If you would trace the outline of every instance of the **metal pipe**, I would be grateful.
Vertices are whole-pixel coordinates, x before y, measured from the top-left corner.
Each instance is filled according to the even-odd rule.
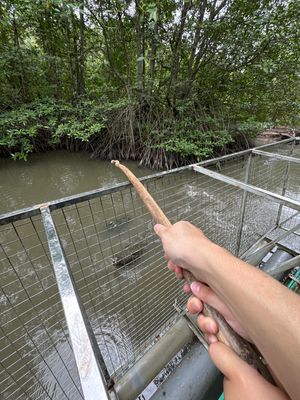
[[[285,231],[289,231],[288,228],[281,226],[279,226],[279,228]],[[299,236],[300,236],[300,233],[299,233],[295,231],[296,232],[293,232],[294,235]]]
[[[280,241],[284,239],[290,235],[300,227],[300,222],[293,227],[286,231],[285,231],[274,239],[272,240],[262,247],[258,249],[254,252],[250,254],[245,257],[245,261],[246,261],[250,264],[257,266],[260,262]]]
[[[135,400],[139,395],[163,368],[183,347],[194,339],[194,335],[183,319],[179,319],[175,324],[138,362],[114,385],[114,390],[119,400]]]
[[[212,362],[208,354],[201,344],[197,342],[198,343],[193,344],[191,349],[181,362],[168,378],[164,381],[151,398],[151,400],[164,400],[168,399],[181,400],[206,400],[217,399],[222,391],[223,383],[223,377]]]
[[[280,265],[279,266],[269,270],[268,273],[269,274],[275,277],[277,277],[277,274],[285,272],[293,268],[300,266],[300,255],[293,257],[284,262]]]
[[[237,247],[236,254],[238,257],[240,249],[242,232],[245,214],[246,205],[246,201],[248,192],[245,190],[243,193],[241,205],[241,209],[239,225],[237,235]],[[245,174],[245,183],[249,183],[249,179],[251,171],[252,163],[252,155],[250,152],[247,162]]]
[[[249,256],[255,252],[260,248],[264,246],[260,246],[265,240],[269,243],[273,240],[269,239],[269,235],[279,227],[280,228],[286,231],[290,231],[288,229],[281,226],[297,216],[300,212],[296,212],[290,216],[283,221],[281,222],[279,226],[275,226],[273,227],[269,230],[262,236],[248,249],[240,256],[241,259],[246,260],[247,260],[248,255]],[[290,249],[289,251],[292,255],[295,252]],[[292,233],[298,235],[296,231]],[[285,247],[282,245],[281,243],[281,247]]]
[[[282,264],[291,259],[293,259],[293,256],[289,253],[281,249],[278,249],[266,262],[261,269],[265,272],[273,276],[276,280],[281,280],[284,274],[284,272],[278,270],[278,269]]]

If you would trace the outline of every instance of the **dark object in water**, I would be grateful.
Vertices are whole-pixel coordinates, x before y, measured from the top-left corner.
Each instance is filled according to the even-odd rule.
[[[109,229],[113,229],[122,225],[129,222],[129,218],[126,216],[107,222],[106,223],[106,227]]]
[[[131,243],[128,245],[114,256],[112,258],[113,265],[120,267],[125,265],[133,261],[139,257],[141,256],[144,251],[147,244],[146,240],[145,240],[135,243]]]

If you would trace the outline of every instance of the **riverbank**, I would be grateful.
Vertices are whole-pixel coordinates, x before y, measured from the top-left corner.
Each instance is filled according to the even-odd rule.
[[[199,110],[179,109],[174,116],[174,110],[159,104],[148,106],[133,102],[120,102],[116,104],[102,104],[87,100],[78,103],[74,105],[48,99],[42,102],[36,102],[1,114],[0,121],[0,156],[26,160],[33,153],[39,153],[55,149],[64,149],[72,152],[87,151],[92,159],[110,160],[115,159],[137,161],[144,166],[155,169],[172,168],[184,165],[251,147],[251,140],[264,125],[254,121],[246,122],[230,121],[217,115],[213,117],[206,112]]]
[[[256,139],[260,140],[271,141],[276,141],[285,139],[297,136],[300,136],[300,129],[287,126],[275,126],[262,132],[258,134]]]

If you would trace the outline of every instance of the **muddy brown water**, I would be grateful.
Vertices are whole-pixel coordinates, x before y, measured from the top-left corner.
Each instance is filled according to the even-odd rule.
[[[87,153],[72,153],[63,150],[31,155],[27,161],[15,161],[11,159],[0,158],[0,214],[52,200],[107,186],[111,186],[125,180],[121,173],[112,165],[108,161],[92,160]],[[143,176],[153,173],[153,170],[141,167],[136,162],[128,162],[127,164],[137,176]]]
[[[125,180],[120,171],[107,162],[89,159],[88,154],[62,151],[32,155],[27,162],[0,159],[0,214],[52,200],[95,189],[111,186]],[[72,370],[67,378],[58,376],[64,367],[64,363],[72,365],[69,344],[65,335],[65,326],[61,329],[49,327],[57,345],[41,349],[44,359],[43,363],[31,350],[36,347],[44,333],[43,328],[37,329],[34,320],[31,327],[33,334],[30,340],[24,333],[23,322],[13,319],[8,328],[15,333],[9,334],[4,329],[2,357],[7,357],[7,363],[2,365],[6,370],[5,381],[0,390],[0,399],[19,399],[27,398],[24,394],[16,395],[13,390],[22,383],[28,394],[33,400],[42,399],[81,399],[80,389],[72,388],[78,386],[78,378],[76,370]],[[102,293],[106,303],[118,308],[126,306],[129,311],[125,317],[116,313],[110,316],[101,308],[97,309],[106,317],[99,322],[104,324],[99,336],[97,321],[91,320],[99,345],[116,364],[121,356],[125,361],[134,341],[126,325],[129,319],[136,330],[135,334],[143,335],[143,328],[140,322],[144,320],[144,325],[151,327],[151,318],[155,318],[155,313],[149,316],[149,308],[137,303],[134,294],[136,289],[143,293],[146,287],[156,293],[159,282],[165,277],[157,270],[157,278],[150,283],[146,265],[157,265],[160,269],[160,262],[157,254],[157,244],[151,243],[149,252],[138,261],[146,267],[140,271],[125,268],[118,270],[109,265],[110,282],[105,283],[106,275],[98,277],[104,288],[113,282],[118,292],[108,290]],[[199,182],[194,181],[189,174],[183,173],[176,183],[182,185],[180,191],[174,193],[174,180],[166,179],[161,186],[152,186],[153,191],[164,191],[164,195],[158,198],[162,207],[171,213],[175,203],[186,199],[185,203],[178,213],[173,215],[174,220],[188,217],[192,222],[195,215],[200,226],[206,216],[213,219],[215,225],[212,230],[208,225],[202,228],[209,234],[221,243],[225,235],[229,239],[235,227],[238,210],[233,206],[232,201],[235,191],[224,191],[224,197],[219,193],[224,188],[222,183],[215,182],[208,191],[205,185],[209,183],[206,178]],[[117,232],[120,237],[126,236],[126,230],[135,228],[136,223],[146,230],[151,230],[151,222],[129,206],[131,199],[126,191],[124,197],[128,204],[128,216],[124,210],[124,205],[118,197],[114,204],[114,210],[109,209],[100,211],[103,221],[93,223],[103,229],[99,235],[100,240],[113,246],[119,244],[114,242]],[[274,159],[261,160],[256,167],[252,183],[256,183],[266,189],[272,187],[274,191],[281,192],[284,167]],[[295,199],[300,198],[299,177],[299,168],[295,165],[290,168],[288,195]],[[224,173],[239,178],[245,174],[245,162],[240,159],[229,164]],[[79,289],[82,299],[91,295],[93,289],[98,297],[99,287],[93,287],[93,275],[87,277],[84,285]],[[33,376],[38,383],[34,389],[27,388],[26,380],[20,366],[19,358],[24,358],[29,368],[28,379]],[[156,172],[145,168],[140,168],[136,162],[125,163],[138,176],[144,176]],[[18,302],[19,282],[10,282],[9,291],[11,305]],[[20,332],[24,334],[22,351],[20,350],[14,361],[10,353],[15,347]],[[50,303],[54,311],[58,306],[58,298],[54,296],[52,303],[51,296],[45,306],[39,306],[39,313],[47,311]],[[26,266],[21,252],[17,262],[27,268],[24,278],[29,279],[32,274],[31,265]],[[78,216],[70,209],[64,216],[71,224],[78,220]],[[162,302],[170,302],[170,286],[164,292],[158,291]],[[254,212],[263,212],[261,219],[266,212],[261,210],[261,200],[250,203]],[[272,181],[262,174],[265,167],[275,175]],[[0,297],[0,307],[7,308],[7,301],[1,292]],[[294,154],[300,157],[300,146],[296,146]],[[58,354],[67,354],[65,359],[54,357]],[[246,224],[251,224],[251,215],[247,215]],[[84,209],[82,209],[83,218],[89,218]],[[1,283],[4,285],[10,278],[4,277]],[[200,203],[202,207],[202,214],[197,214],[199,207]],[[61,215],[57,214],[55,221],[59,223]],[[79,286],[82,280],[77,270]],[[0,321],[6,326],[8,320],[4,319]],[[151,308],[151,297],[146,299]],[[89,287],[89,293],[85,293],[85,287]],[[124,331],[120,332],[120,326],[124,327]],[[11,383],[13,379],[17,380],[16,384]],[[264,181],[270,182],[264,187]],[[271,211],[273,205],[267,205]],[[11,374],[8,380],[7,370]],[[7,344],[8,336],[11,343]],[[119,213],[121,218],[115,218]],[[55,311],[52,317],[55,321]],[[118,298],[113,297],[117,292]],[[116,220],[119,226],[114,225]],[[130,307],[125,304],[127,300]],[[118,318],[122,321],[119,325]]]

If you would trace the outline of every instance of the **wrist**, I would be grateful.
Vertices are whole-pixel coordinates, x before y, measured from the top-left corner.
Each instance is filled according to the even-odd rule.
[[[238,260],[232,253],[218,245],[213,243],[210,253],[208,262],[208,266],[206,272],[206,281],[208,285],[218,292],[221,288],[223,286],[222,283],[225,277],[233,273],[234,266],[235,266]]]
[[[205,238],[203,242],[199,242],[190,248],[193,248],[189,251],[188,251],[184,258],[187,265],[187,269],[189,269],[197,279],[201,280],[209,284],[214,278],[222,266],[223,261],[225,257],[229,257],[232,255],[218,245]]]

